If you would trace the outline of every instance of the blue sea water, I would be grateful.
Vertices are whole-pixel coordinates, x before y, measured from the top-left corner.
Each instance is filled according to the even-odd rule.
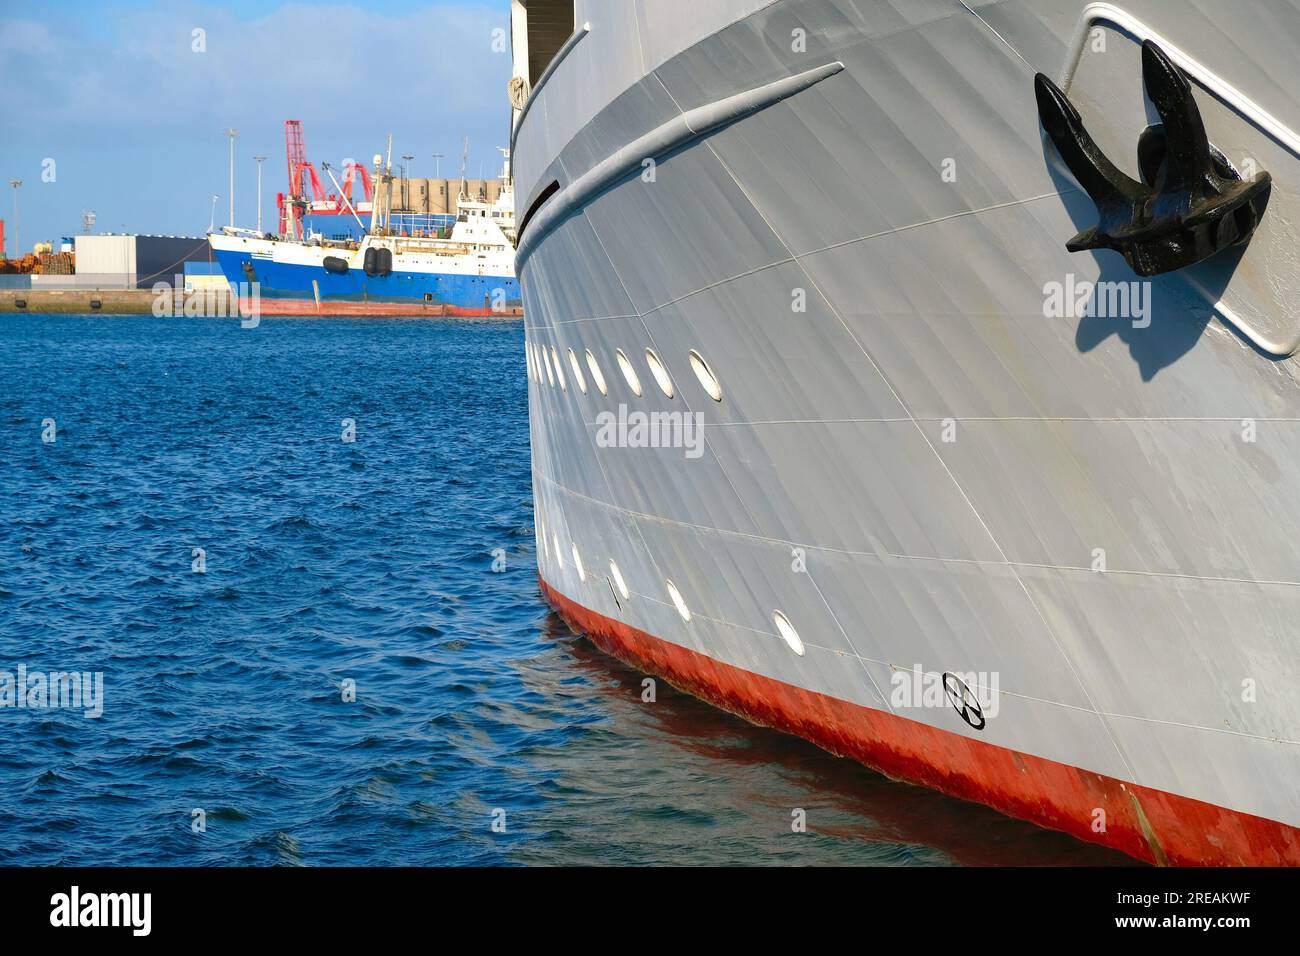
[[[0,672],[103,672],[103,715],[90,719],[77,709],[0,707],[0,864],[884,864],[1118,864],[1126,859],[983,809],[889,780],[797,740],[720,713],[661,684],[656,704],[642,703],[640,677],[569,631],[539,598],[535,571],[522,325],[518,321],[270,320],[245,330],[235,320],[23,315],[0,318]],[[808,833],[791,832],[793,809],[806,810]],[[355,422],[355,441],[343,441],[344,418]]]

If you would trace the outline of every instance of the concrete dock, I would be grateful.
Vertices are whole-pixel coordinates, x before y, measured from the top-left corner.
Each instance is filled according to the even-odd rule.
[[[171,288],[157,292],[146,289],[29,289],[0,291],[0,314],[23,312],[77,314],[102,312],[108,314],[207,317],[232,317],[237,315],[284,316],[420,317],[462,317],[455,307],[432,303],[330,302],[316,304],[299,300],[245,299],[243,311],[238,311],[236,298],[227,287],[175,292]],[[523,315],[522,308],[501,309],[484,318],[517,318]]]
[[[166,315],[229,316],[234,314],[234,298],[227,289],[211,289],[188,292],[168,290],[158,293],[148,289],[108,290],[84,289],[26,289],[0,291],[0,313],[62,313],[153,314],[156,308]]]

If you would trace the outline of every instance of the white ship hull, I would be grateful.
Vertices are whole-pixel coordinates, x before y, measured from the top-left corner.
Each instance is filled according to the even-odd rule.
[[[1068,0],[968,4],[942,0],[657,0],[653,3],[577,2],[577,32],[524,114],[515,142],[515,183],[526,214],[517,261],[526,318],[539,573],[548,599],[601,647],[741,715],[792,732],[894,775],[1162,863],[1300,863],[1300,495],[1300,382],[1296,379],[1293,212],[1300,167],[1287,135],[1300,127],[1294,48],[1300,5],[1288,1],[1250,18],[1208,3],[1137,0],[1117,8]],[[1274,174],[1273,203],[1250,248],[1134,287],[1128,315],[1045,315],[1084,283],[1138,281],[1115,253],[1069,254],[1063,244],[1097,215],[1044,140],[1034,103],[1033,73],[1067,78],[1100,142],[1129,157],[1145,119],[1134,50],[1144,30],[1205,69],[1222,88],[1200,95],[1211,136],[1236,163],[1251,157]],[[698,412],[705,424],[696,446],[687,427],[674,447],[644,447],[601,415]],[[716,401],[689,361],[692,350],[707,362],[721,391]],[[669,398],[646,365],[651,348],[673,382]],[[619,370],[620,349],[639,374],[639,396]],[[979,705],[970,702],[946,675],[963,675]],[[607,385],[602,395],[585,355],[589,350]]]

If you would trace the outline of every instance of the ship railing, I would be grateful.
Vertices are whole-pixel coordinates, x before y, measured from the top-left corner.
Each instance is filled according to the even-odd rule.
[[[451,213],[442,214],[415,213],[393,210],[388,217],[386,225],[386,234],[392,236],[423,238],[446,238],[457,219],[456,215]]]
[[[437,239],[425,239],[413,237],[389,237],[395,240],[393,244],[395,251],[400,252],[451,257],[461,257],[471,251],[471,244]]]

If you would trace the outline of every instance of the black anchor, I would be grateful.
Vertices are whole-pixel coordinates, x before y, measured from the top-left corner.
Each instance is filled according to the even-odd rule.
[[[1201,261],[1231,246],[1248,243],[1268,203],[1272,180],[1269,172],[1262,172],[1246,181],[1210,143],[1188,79],[1157,44],[1147,39],[1142,45],[1143,81],[1148,95],[1164,123],[1147,129],[1139,140],[1139,162],[1144,182],[1135,181],[1116,168],[1090,137],[1076,108],[1056,84],[1040,72],[1034,79],[1040,121],[1071,171],[1096,204],[1099,224],[1080,232],[1065,245],[1069,252],[1106,248],[1120,252],[1137,275],[1150,276],[1177,270]]]

